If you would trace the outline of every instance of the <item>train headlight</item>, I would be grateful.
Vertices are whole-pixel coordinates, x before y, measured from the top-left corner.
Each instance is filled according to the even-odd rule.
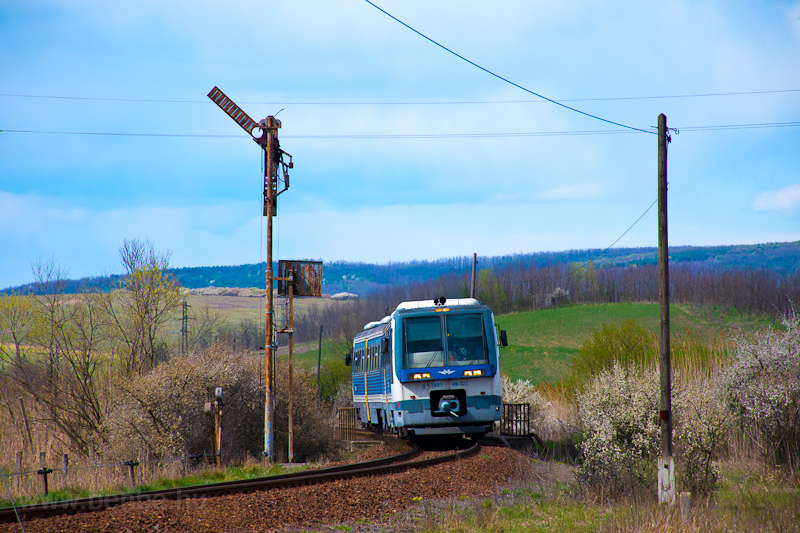
[[[432,374],[428,373],[417,373],[412,375],[412,379],[418,380],[421,379],[430,379]]]
[[[481,376],[482,374],[482,370],[465,370],[463,373],[463,377],[470,377]]]

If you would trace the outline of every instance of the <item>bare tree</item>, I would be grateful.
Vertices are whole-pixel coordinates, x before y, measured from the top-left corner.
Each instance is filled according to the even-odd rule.
[[[126,373],[136,372],[140,374],[153,366],[158,358],[166,356],[166,344],[161,334],[168,321],[174,319],[174,313],[182,305],[182,296],[179,285],[168,272],[171,252],[158,252],[153,244],[135,239],[129,240],[125,239],[119,253],[125,272],[120,285],[113,298],[109,300],[108,310],[119,339]]]
[[[85,292],[72,296],[65,295],[63,290],[66,285],[66,271],[51,260],[34,264],[35,289],[38,293],[25,301],[30,305],[21,305],[16,311],[28,310],[31,314],[24,318],[17,317],[15,324],[20,337],[13,354],[7,350],[2,351],[2,374],[35,400],[38,420],[59,430],[54,435],[67,446],[80,453],[87,453],[91,443],[103,440],[101,428],[106,409],[105,373],[109,370],[105,362],[105,343],[108,337],[108,324],[105,313],[107,294]],[[25,323],[31,323],[30,330],[18,329]]]
[[[0,341],[10,340],[13,345],[13,351],[4,342],[0,342],[0,358],[4,360],[11,358],[19,360],[22,356],[23,344],[27,342],[33,323],[33,313],[34,301],[31,295],[12,294],[4,297],[0,297]]]

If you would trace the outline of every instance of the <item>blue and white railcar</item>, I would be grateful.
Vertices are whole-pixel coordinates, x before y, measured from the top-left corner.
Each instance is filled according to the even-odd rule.
[[[357,417],[364,426],[393,432],[410,437],[445,434],[478,436],[492,430],[495,422],[500,420],[502,408],[499,346],[493,314],[489,308],[472,298],[449,300],[440,299],[400,303],[392,314],[377,322],[371,322],[355,337],[352,358],[352,380],[354,405]]]

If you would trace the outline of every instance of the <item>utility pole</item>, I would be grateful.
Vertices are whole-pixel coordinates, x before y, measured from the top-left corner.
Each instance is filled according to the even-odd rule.
[[[181,353],[185,356],[188,352],[188,304],[186,299],[184,299],[182,305],[182,314],[181,337]]]
[[[474,253],[473,258],[471,276],[470,297],[473,298],[475,297],[476,283],[477,255],[477,253]]]
[[[275,350],[274,327],[273,272],[272,241],[272,217],[277,214],[277,197],[289,187],[288,169],[293,168],[292,156],[280,149],[277,130],[281,127],[281,122],[273,116],[269,116],[257,123],[215,86],[207,96],[213,101],[246,131],[252,136],[254,141],[264,150],[264,173],[263,216],[267,217],[267,253],[265,279],[266,283],[265,338],[265,404],[264,427],[264,458],[274,462],[274,354]],[[284,186],[282,190],[278,190],[278,175],[279,165],[283,170]],[[262,132],[261,137],[255,137],[252,132],[259,128]],[[284,156],[288,156],[290,162],[284,163]]]
[[[661,457],[657,460],[658,486],[658,498],[660,503],[675,504],[675,477],[673,456],[671,394],[670,327],[669,304],[668,234],[667,211],[667,146],[670,141],[665,114],[659,114],[658,119],[658,266],[660,322],[660,410],[659,415],[661,431]]]

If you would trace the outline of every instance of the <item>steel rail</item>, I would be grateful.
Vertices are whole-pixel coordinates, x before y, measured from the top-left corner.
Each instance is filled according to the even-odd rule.
[[[16,522],[18,513],[21,520],[82,512],[98,511],[126,503],[159,500],[187,500],[238,493],[244,493],[317,484],[342,479],[358,477],[383,475],[437,464],[476,454],[480,449],[480,445],[476,443],[470,448],[439,456],[413,461],[408,461],[423,452],[419,447],[395,456],[363,462],[289,474],[168,489],[93,497],[53,502],[45,502],[31,505],[0,508],[0,523]]]

